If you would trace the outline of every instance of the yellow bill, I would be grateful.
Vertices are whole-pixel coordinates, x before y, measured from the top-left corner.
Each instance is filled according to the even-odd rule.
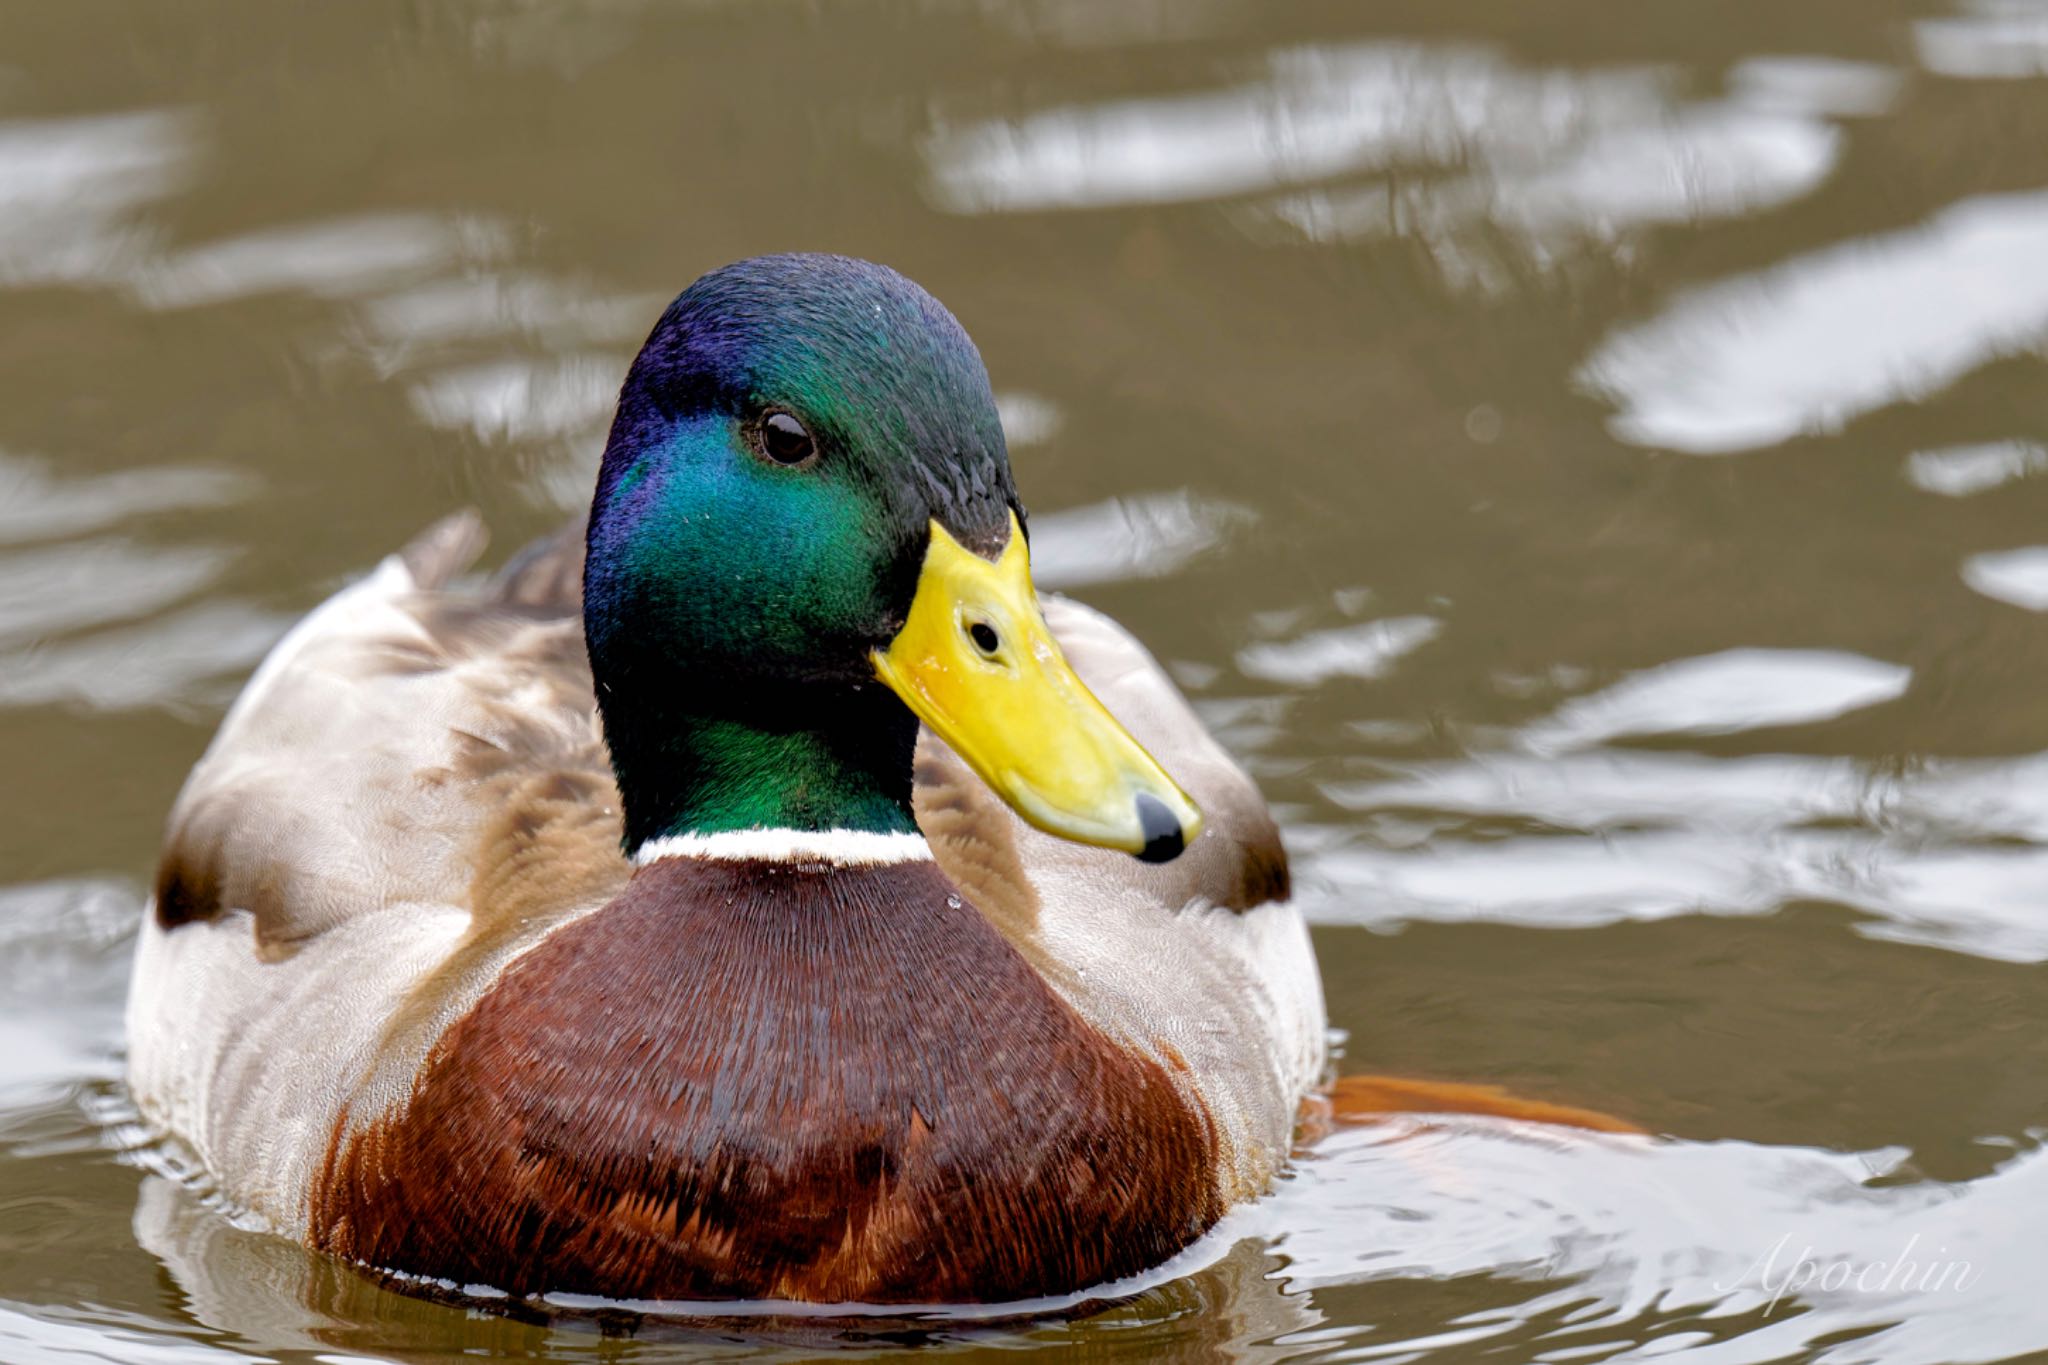
[[[935,520],[907,622],[886,649],[872,654],[877,675],[1003,799],[1031,825],[1067,840],[1126,851],[1146,861],[1168,862],[1201,832],[1201,814],[1189,797],[1090,692],[1066,661],[1042,618],[1032,585],[1025,539],[1013,513],[1008,544],[994,563],[965,549]]]

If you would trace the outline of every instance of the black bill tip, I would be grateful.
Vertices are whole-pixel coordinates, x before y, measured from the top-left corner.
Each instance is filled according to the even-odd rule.
[[[1135,799],[1141,831],[1146,841],[1143,849],[1136,856],[1142,861],[1150,863],[1167,863],[1178,857],[1186,846],[1181,824],[1160,799],[1148,793],[1139,793]]]

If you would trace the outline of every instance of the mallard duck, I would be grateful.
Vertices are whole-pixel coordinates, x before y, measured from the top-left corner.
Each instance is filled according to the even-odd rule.
[[[1276,827],[1257,792],[1133,636],[1087,606],[1033,595],[1027,529],[985,368],[965,330],[935,298],[889,268],[827,255],[750,259],[703,276],[666,309],[625,377],[588,517],[481,582],[462,578],[482,548],[474,516],[446,520],[301,621],[254,673],[176,801],[139,945],[128,1017],[130,1087],[144,1118],[184,1147],[228,1205],[279,1233],[378,1270],[519,1294],[570,1292],[636,1299],[912,1303],[1009,1301],[1070,1293],[1154,1268],[1271,1183],[1326,1057],[1318,974]]]

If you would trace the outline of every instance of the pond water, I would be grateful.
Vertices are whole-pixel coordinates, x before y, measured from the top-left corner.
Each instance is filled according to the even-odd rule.
[[[166,807],[241,679],[289,621],[445,510],[481,505],[506,551],[584,498],[622,367],[665,298],[707,267],[768,249],[832,249],[889,261],[935,291],[976,335],[996,381],[1047,578],[1131,623],[1261,781],[1286,826],[1349,1069],[1484,1082],[1630,1116],[1658,1139],[1573,1137],[1482,1121],[1385,1124],[1332,1137],[1169,1280],[1103,1312],[1010,1325],[926,1324],[926,1348],[1378,1361],[1980,1362],[2048,1353],[2048,686],[2048,5],[2035,0],[1358,4],[1224,0],[364,0],[77,0],[0,8],[0,755],[0,1362],[668,1360],[715,1350],[805,1354],[837,1339],[790,1327],[645,1330],[535,1323],[401,1297],[215,1214],[143,1148],[121,1096],[121,1011],[130,942]]]

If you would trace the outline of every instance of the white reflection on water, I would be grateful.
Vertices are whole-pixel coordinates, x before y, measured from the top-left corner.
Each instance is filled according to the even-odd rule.
[[[1086,506],[1032,515],[1030,526],[1033,578],[1042,588],[1069,589],[1098,583],[1165,577],[1222,544],[1226,538],[1255,517],[1248,509],[1220,500],[1199,498],[1183,490],[1121,497]]]
[[[1064,420],[1059,406],[1050,399],[1040,395],[1018,391],[997,393],[996,404],[1006,443],[1011,449],[1048,442],[1059,432]]]
[[[935,198],[957,213],[1098,208],[1144,203],[1199,201],[1404,167],[1411,174],[1286,195],[1257,211],[1319,240],[1410,233],[1429,241],[1447,272],[1484,282],[1489,270],[1470,239],[1481,225],[1508,230],[1539,258],[1581,240],[1611,242],[1637,227],[1730,216],[1778,205],[1810,192],[1834,170],[1842,143],[1833,119],[1881,114],[1894,100],[1900,79],[1887,67],[1820,57],[1762,57],[1734,68],[1727,98],[1674,106],[1668,72],[1652,67],[1529,70],[1485,49],[1444,45],[1376,44],[1291,50],[1269,55],[1263,79],[1221,90],[1044,110],[1014,121],[992,120],[942,130],[925,145]],[[1442,177],[1412,174],[1416,168],[1463,172]]]
[[[10,1365],[76,1365],[102,1362],[112,1365],[267,1365],[267,1357],[240,1351],[212,1340],[200,1339],[170,1324],[89,1305],[77,1308],[50,1304],[13,1306],[0,1301],[0,1344]],[[363,1359],[331,1353],[314,1358],[334,1362],[352,1362]]]
[[[563,346],[639,343],[668,300],[653,295],[603,295],[546,275],[513,270],[472,277],[437,279],[364,301],[359,313],[367,334],[381,347],[405,351],[479,340],[522,338]]]
[[[2028,1290],[2037,1256],[2031,1227],[1998,1212],[2048,1199],[2048,1159],[2029,1151],[1975,1182],[1872,1186],[1868,1178],[1894,1162],[1895,1152],[1848,1154],[1736,1142],[1664,1143],[1567,1137],[1514,1125],[1440,1122],[1383,1124],[1336,1136],[1323,1144],[1266,1208],[1288,1263],[1282,1279],[1296,1287],[1489,1273],[1530,1287],[1515,1303],[1461,1317],[1451,1334],[1421,1340],[1389,1334],[1380,1348],[1346,1351],[1342,1358],[1414,1359],[1430,1345],[1499,1343],[1510,1359],[1678,1359],[1719,1365],[1792,1359],[1908,1365],[1999,1357],[2048,1331],[2048,1301]],[[1801,1253],[1812,1256],[1817,1273],[1842,1264],[1829,1287],[1773,1299]],[[1967,1262],[1970,1273],[1938,1279],[1883,1275],[1904,1257],[1920,1265]],[[1823,1345],[1833,1333],[1862,1337]],[[1737,1317],[1762,1313],[1761,1326]]]
[[[1444,627],[1438,618],[1417,615],[1383,619],[1311,632],[1289,640],[1251,644],[1239,650],[1236,659],[1239,670],[1250,677],[1310,688],[1338,677],[1370,679],[1384,676],[1397,661],[1436,638]]]
[[[1416,234],[1437,242],[1441,254],[1459,252],[1449,236],[1485,223],[1512,231],[1534,250],[1556,250],[1575,238],[1610,240],[1639,227],[1726,217],[1778,205],[1808,193],[1826,178],[1839,158],[1841,133],[1808,114],[1749,109],[1728,100],[1618,123],[1535,160],[1502,160],[1486,170],[1440,182],[1411,181],[1295,196],[1276,203],[1274,214],[1314,238],[1339,240],[1371,235]]]
[[[0,643],[10,643],[56,632],[142,616],[187,596],[214,580],[233,556],[226,548],[202,546],[145,546],[122,538],[101,538],[0,555]]]
[[[1842,118],[1876,117],[1891,110],[1904,80],[1898,70],[1870,63],[1816,55],[1777,55],[1746,58],[1729,73],[1730,91],[1743,106],[1784,113],[1814,114]]]
[[[184,249],[150,261],[136,272],[131,285],[140,300],[153,308],[177,308],[225,302],[273,292],[296,291],[327,298],[351,298],[464,264],[485,264],[504,257],[507,247],[504,230],[484,220],[414,213],[374,215],[280,227]]]
[[[1753,275],[1692,291],[1651,321],[1611,335],[1580,370],[1581,383],[1620,407],[1611,427],[1622,440],[1698,454],[1722,454],[1774,445],[1803,433],[1831,431],[1886,404],[1927,397],[1987,361],[2034,346],[2048,329],[2048,193],[1966,199],[1917,229],[1829,248]]]
[[[427,423],[442,430],[465,431],[484,445],[521,447],[535,459],[524,486],[534,501],[569,512],[587,507],[599,455],[604,445],[624,363],[619,357],[598,353],[574,353],[546,358],[518,357],[437,371],[409,386],[411,408]]]
[[[2048,449],[2031,442],[2009,441],[1950,448],[1912,454],[1906,462],[1905,474],[1910,483],[1925,491],[1952,498],[1971,496],[2007,483],[2048,471]]]
[[[1932,73],[1958,78],[2015,79],[2048,75],[2048,5],[2038,0],[1980,0],[1964,7],[1970,12],[1961,17],[1920,20],[1914,26],[1914,39],[1920,63]]]
[[[1965,561],[1961,573],[1966,584],[1980,594],[2031,611],[2048,611],[2048,545],[1977,554]]]
[[[86,284],[124,287],[146,307],[170,309],[222,303],[268,293],[295,291],[326,298],[348,298],[425,281],[434,275],[502,260],[510,249],[506,230],[485,218],[425,213],[374,214],[279,226],[220,240],[173,248],[145,219],[142,211],[187,187],[199,144],[189,115],[155,110],[85,118],[0,121],[0,285]]]
[[[2048,756],[1932,763],[1905,773],[1881,771],[1861,762],[1790,755],[1714,759],[1688,754],[1596,750],[1561,756],[1491,753],[1462,760],[1401,766],[1386,780],[1321,783],[1325,798],[1364,819],[1337,829],[1305,827],[1293,832],[1302,853],[1299,884],[1312,914],[1325,921],[1390,925],[1413,919],[1585,926],[1686,913],[1765,914],[1797,898],[1832,901],[1876,917],[1858,928],[1863,934],[2018,962],[2048,961],[2048,921],[2040,914],[2041,888],[2048,883]],[[1523,834],[1501,838],[1501,821],[1525,826]],[[1384,821],[1403,834],[1396,840],[1373,830]]]
[[[1013,122],[987,121],[941,132],[925,145],[935,193],[943,206],[963,213],[1196,201],[1411,162],[1446,166],[1463,159],[1481,142],[1494,151],[1552,146],[1572,140],[1589,127],[1620,126],[1655,115],[1662,105],[1659,74],[1641,69],[1587,73],[1523,70],[1482,49],[1401,43],[1285,50],[1267,57],[1265,78],[1221,91],[1047,110]]]
[[[52,461],[0,452],[0,543],[48,539],[102,529],[133,516],[185,508],[220,506],[248,497],[255,480],[232,471],[171,466],[118,471],[90,477],[64,478],[56,473]]]
[[[186,183],[195,144],[189,117],[172,111],[150,111],[74,119],[0,122],[0,285],[101,281],[123,274],[146,250],[151,239],[137,219],[140,209],[175,192]]]
[[[106,879],[76,879],[0,888],[0,1059],[0,1140],[13,1136],[15,1112],[68,1089],[81,1076],[106,1074],[112,1069],[109,1054],[121,1035],[117,1004],[125,990],[131,941],[141,901],[133,889]]]
[[[1600,692],[1574,699],[1523,733],[1524,742],[1537,752],[1553,752],[1631,735],[1706,735],[1827,720],[1902,696],[1911,682],[1911,668],[1835,651],[1736,649],[1662,665],[1636,674]]]
[[[248,667],[279,637],[290,618],[236,602],[209,602],[150,617],[215,580],[232,553],[214,546],[148,546],[116,536],[43,546],[0,557],[0,706],[24,707],[69,701],[107,710],[225,701],[223,679]],[[53,541],[167,511],[227,505],[250,496],[256,480],[231,471],[171,466],[62,477],[52,461],[0,454],[0,543]]]
[[[511,359],[440,372],[411,386],[410,403],[423,420],[440,429],[466,430],[483,442],[531,442],[596,432],[598,448],[616,400],[621,368],[615,357],[599,354],[559,356],[545,360]]]
[[[0,705],[21,707],[59,703],[81,704],[103,711],[164,707],[227,706],[247,673],[297,619],[294,614],[268,611],[236,600],[205,601],[143,622],[61,639],[40,641],[0,654]]]

